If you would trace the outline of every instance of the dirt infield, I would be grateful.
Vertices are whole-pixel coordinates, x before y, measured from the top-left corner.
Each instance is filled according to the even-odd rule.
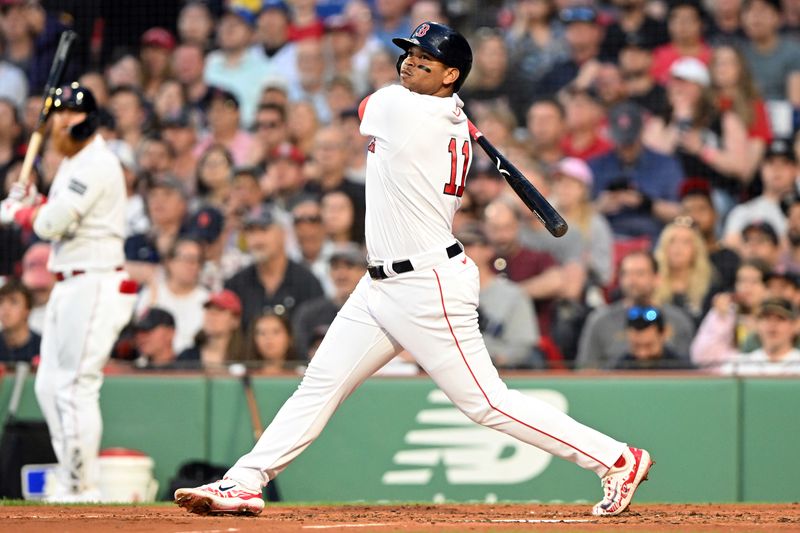
[[[689,505],[681,504],[659,505],[634,505],[630,511],[618,517],[598,519],[590,515],[587,505],[489,504],[299,506],[270,506],[258,517],[248,518],[191,515],[174,506],[91,506],[10,505],[0,506],[0,531],[29,532],[75,532],[84,533],[121,531],[128,532],[210,533],[259,531],[282,532],[344,531],[375,532],[472,531],[591,532],[634,531],[638,532],[689,531],[715,532],[722,531],[800,531],[800,504],[733,505]]]

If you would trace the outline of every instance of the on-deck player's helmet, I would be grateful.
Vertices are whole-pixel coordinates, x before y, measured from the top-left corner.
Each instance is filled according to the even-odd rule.
[[[418,46],[449,67],[457,68],[460,73],[458,78],[454,84],[454,90],[458,91],[470,72],[472,64],[472,53],[471,48],[465,37],[453,29],[445,25],[429,21],[421,24],[414,30],[409,38],[392,38],[393,43],[405,51],[399,58],[396,66],[399,73],[403,61],[407,55],[409,49],[413,46]]]
[[[98,125],[98,109],[95,98],[87,88],[82,86],[77,82],[70,83],[70,85],[56,89],[52,105],[51,112],[58,112],[64,110],[70,110],[80,112],[85,112],[87,115],[85,120],[69,128],[70,136],[77,141],[82,141],[87,139],[93,135],[97,129]]]

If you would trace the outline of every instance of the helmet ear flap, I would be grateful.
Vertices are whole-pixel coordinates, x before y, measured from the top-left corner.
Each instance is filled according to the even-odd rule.
[[[403,62],[408,55],[408,52],[404,52],[406,53],[400,55],[396,63],[396,69],[398,74],[400,74],[401,67]]]
[[[84,121],[74,125],[69,128],[69,133],[72,138],[77,141],[83,141],[91,137],[96,132],[98,125],[98,118],[96,112],[90,112]]]

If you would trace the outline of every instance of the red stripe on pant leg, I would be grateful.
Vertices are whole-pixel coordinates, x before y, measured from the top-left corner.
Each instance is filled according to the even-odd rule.
[[[588,457],[607,468],[611,468],[609,466],[588,453],[569,443],[533,426],[522,421],[494,406],[489,399],[474,373],[465,357],[448,317],[447,313],[440,279],[437,271],[433,269],[437,282],[444,316],[451,334],[462,358],[475,383],[481,392],[490,407],[494,410],[514,421],[521,424],[526,427],[561,443]]]

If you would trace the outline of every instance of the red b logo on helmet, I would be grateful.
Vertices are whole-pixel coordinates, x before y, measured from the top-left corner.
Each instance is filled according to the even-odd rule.
[[[430,28],[429,24],[426,23],[422,23],[416,30],[414,34],[414,37],[424,37]]]

